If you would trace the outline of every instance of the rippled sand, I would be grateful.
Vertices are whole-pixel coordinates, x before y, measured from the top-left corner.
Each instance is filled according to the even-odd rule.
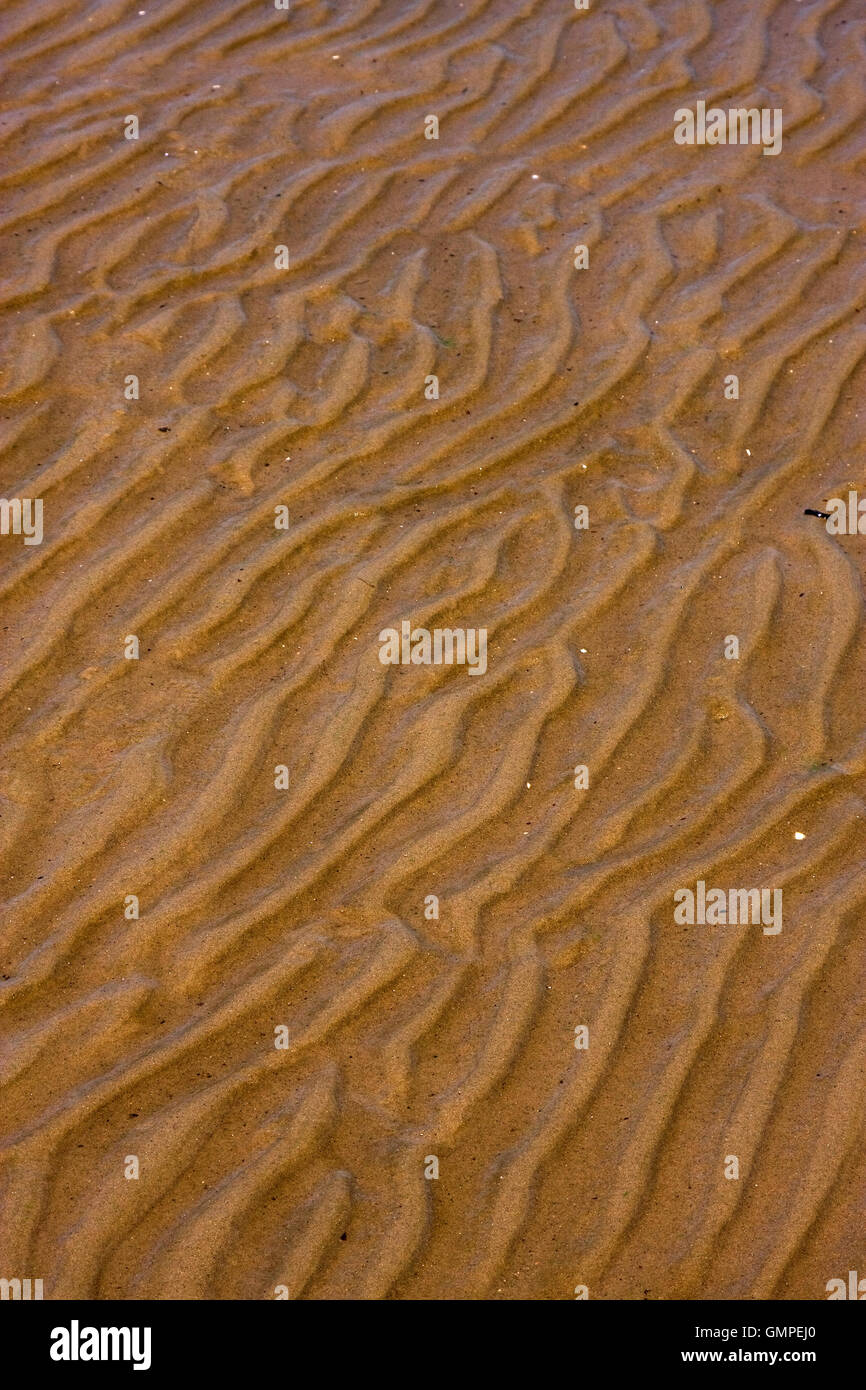
[[[864,536],[835,536],[803,511],[862,488],[866,360],[863,0],[593,0],[588,14],[561,0],[355,0],[345,4],[171,0],[10,0],[0,16],[2,496],[44,499],[43,543],[1,535],[2,1106],[0,1276],[43,1277],[46,1298],[207,1298],[517,1299],[626,1298],[824,1299],[826,1281],[863,1266],[864,878]],[[674,111],[697,102],[783,109],[783,150],[675,145]],[[675,924],[673,894],[697,883],[784,889],[784,929]],[[405,620],[424,628],[487,629],[488,668],[381,664],[378,633]]]

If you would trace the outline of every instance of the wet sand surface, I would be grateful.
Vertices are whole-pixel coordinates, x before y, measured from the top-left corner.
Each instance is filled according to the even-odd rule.
[[[861,0],[593,0],[587,14],[560,0],[355,0],[350,4],[170,0],[91,4],[11,0],[0,15],[2,497],[44,499],[43,543],[1,535],[2,1106],[0,1275],[44,1278],[46,1298],[263,1299],[504,1299],[641,1298],[817,1299],[852,1267],[864,1271],[864,612],[864,536],[835,534],[803,511],[865,487],[865,7]],[[673,112],[697,104],[782,109],[784,147],[676,145]],[[784,890],[783,930],[675,922],[674,893],[709,886]],[[380,631],[486,628],[487,667],[381,664]]]

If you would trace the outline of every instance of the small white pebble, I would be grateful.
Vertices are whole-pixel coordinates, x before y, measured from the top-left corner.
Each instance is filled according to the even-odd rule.
[[[796,831],[798,832],[794,832],[794,838],[797,840],[801,840],[805,839],[805,834],[802,832]]]

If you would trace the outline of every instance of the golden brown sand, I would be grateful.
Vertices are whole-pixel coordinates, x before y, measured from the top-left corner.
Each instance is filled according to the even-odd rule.
[[[2,1107],[0,1276],[43,1277],[46,1298],[274,1298],[466,1299],[679,1298],[824,1298],[826,1281],[863,1265],[864,879],[864,536],[834,535],[803,510],[862,488],[866,360],[863,0],[597,0],[582,14],[567,0],[297,0],[286,14],[265,0],[9,0],[1,12],[2,497],[44,499],[43,544],[2,534]],[[677,146],[673,112],[696,103],[783,109],[784,148]],[[673,893],[706,884],[784,889],[784,929],[674,923]],[[380,630],[415,626],[488,630],[488,667],[381,664]]]

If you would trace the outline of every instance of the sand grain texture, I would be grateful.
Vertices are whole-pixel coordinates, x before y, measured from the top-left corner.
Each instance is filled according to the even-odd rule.
[[[863,0],[595,0],[585,15],[563,0],[297,0],[286,15],[261,0],[8,1],[0,16],[1,495],[45,499],[43,544],[0,535],[1,844],[2,856],[0,1274],[44,1278],[46,1298],[261,1299],[281,1284],[302,1299],[569,1299],[585,1283],[592,1298],[824,1298],[826,1280],[866,1266],[864,1243],[864,565],[864,537],[831,535],[803,510],[866,484],[862,427],[866,380]],[[784,149],[677,147],[672,113],[697,101],[783,108]],[[784,888],[784,931],[673,924],[673,891],[707,884]],[[420,626],[488,629],[488,670],[381,665],[377,634],[407,617]],[[724,1180],[725,1155],[739,1155],[741,1180]],[[740,400],[724,400],[725,374],[739,375]],[[740,660],[723,659],[726,635],[740,636]],[[575,505],[590,507],[590,530],[574,530]]]

